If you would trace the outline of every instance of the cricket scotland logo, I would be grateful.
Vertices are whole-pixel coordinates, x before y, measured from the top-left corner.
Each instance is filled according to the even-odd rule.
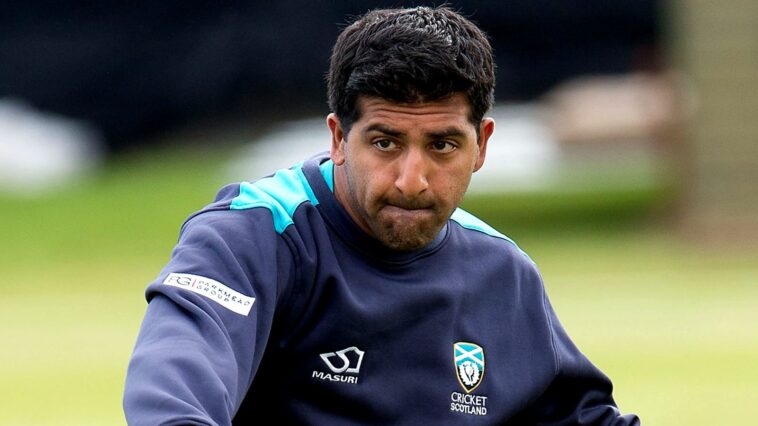
[[[485,368],[485,362],[483,348],[477,344],[466,342],[456,342],[454,345],[454,361],[456,373],[460,384],[467,393],[474,391],[481,383],[483,379]]]

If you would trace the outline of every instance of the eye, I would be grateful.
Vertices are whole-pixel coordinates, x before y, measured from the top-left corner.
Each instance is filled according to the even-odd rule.
[[[379,149],[383,151],[390,151],[396,148],[396,144],[392,141],[387,139],[380,139],[373,142],[373,145]]]
[[[438,141],[431,142],[431,149],[439,153],[448,153],[453,151],[457,148],[455,144],[443,140]]]

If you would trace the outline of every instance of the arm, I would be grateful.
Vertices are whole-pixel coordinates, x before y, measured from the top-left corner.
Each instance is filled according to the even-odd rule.
[[[254,218],[240,216],[246,213],[224,211],[204,213],[193,218],[186,224],[169,263],[146,292],[149,304],[128,369],[123,404],[128,423],[138,425],[180,424],[229,425],[252,381],[270,332],[279,281],[286,278],[277,266],[277,245],[281,243],[270,226],[257,226]],[[261,223],[272,222],[265,209],[256,209]],[[205,284],[191,281],[187,274],[209,279]],[[240,293],[244,298],[229,298],[233,292]],[[219,294],[228,289],[233,291],[220,298]],[[245,301],[250,311],[245,312]]]
[[[551,330],[555,361],[555,376],[544,393],[531,407],[529,414],[535,424],[546,425],[639,426],[639,419],[634,415],[621,415],[612,397],[612,382],[584,356],[573,343],[559,322],[555,313],[545,296],[544,304],[547,317]]]

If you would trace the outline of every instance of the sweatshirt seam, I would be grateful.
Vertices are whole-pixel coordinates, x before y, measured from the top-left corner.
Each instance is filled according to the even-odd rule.
[[[552,319],[548,313],[547,304],[547,297],[544,285],[540,282],[541,286],[543,314],[544,314],[547,322],[550,338],[551,347],[553,354],[554,366],[554,370],[553,374],[557,377],[560,370],[560,357],[557,349],[556,342],[555,331],[553,325]]]

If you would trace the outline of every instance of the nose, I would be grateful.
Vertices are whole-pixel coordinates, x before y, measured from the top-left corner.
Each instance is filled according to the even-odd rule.
[[[429,186],[428,179],[429,167],[428,160],[424,154],[418,149],[408,149],[399,161],[399,168],[395,184],[396,188],[406,197],[411,198],[417,196],[425,191]]]

